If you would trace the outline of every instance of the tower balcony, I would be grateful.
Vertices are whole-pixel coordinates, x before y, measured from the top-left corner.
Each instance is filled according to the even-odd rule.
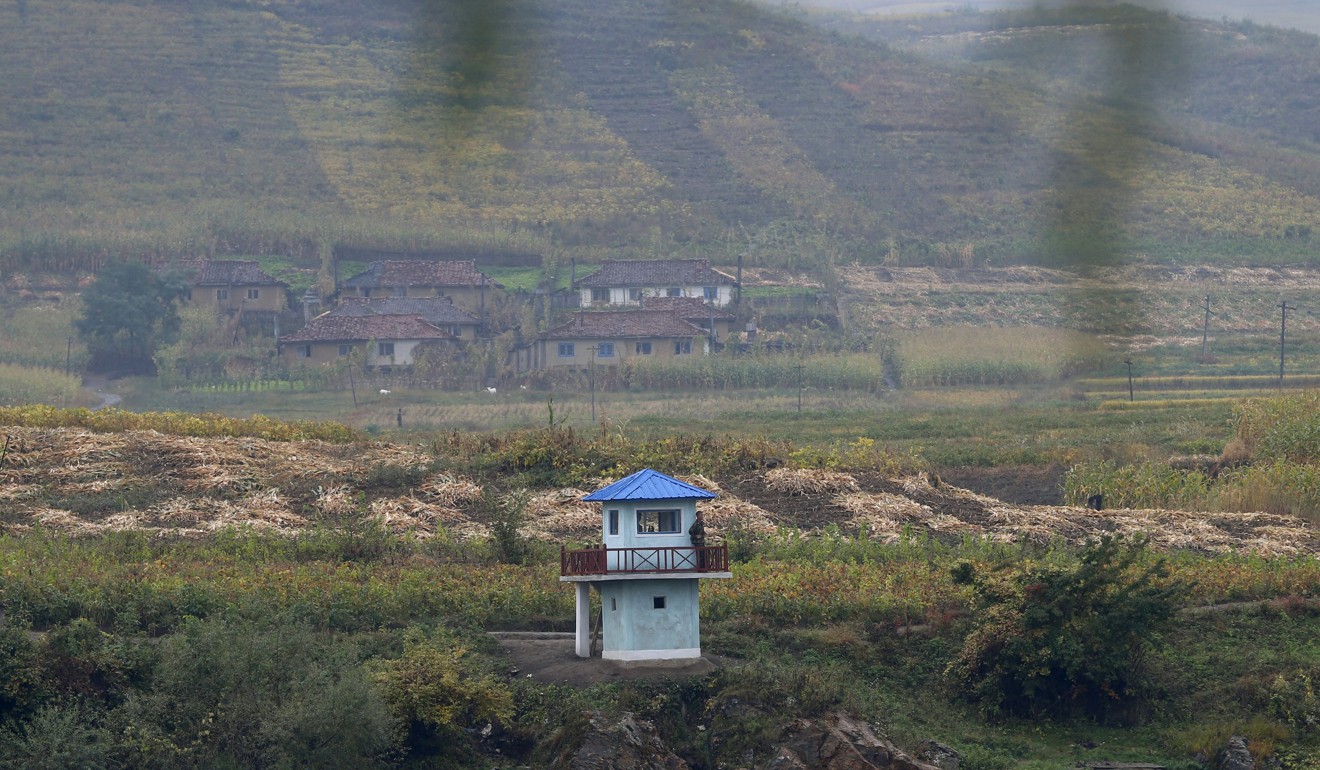
[[[670,575],[677,574],[727,573],[729,569],[728,545],[661,547],[609,548],[602,544],[576,550],[561,549],[561,577],[567,577],[660,574]]]

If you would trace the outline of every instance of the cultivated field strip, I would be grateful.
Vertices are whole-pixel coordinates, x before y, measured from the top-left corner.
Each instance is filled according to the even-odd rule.
[[[487,492],[473,479],[431,468],[430,457],[411,447],[376,442],[365,445],[270,441],[248,438],[183,438],[147,431],[96,433],[73,429],[3,428],[10,444],[0,476],[0,531],[19,533],[38,527],[79,536],[132,529],[164,536],[200,536],[231,527],[260,529],[294,536],[310,527],[372,521],[390,531],[419,537],[464,540],[491,536],[490,521],[482,512]],[[895,478],[820,469],[773,468],[734,478],[683,477],[689,482],[719,493],[717,499],[701,503],[713,537],[762,537],[827,531],[894,542],[904,537],[926,534],[942,539],[985,538],[1000,542],[1082,542],[1103,533],[1148,534],[1158,547],[1209,552],[1247,551],[1273,555],[1320,553],[1320,539],[1314,527],[1299,518],[1269,514],[1117,509],[1098,511],[1074,507],[1018,506],[937,482],[924,475]],[[559,544],[598,540],[602,518],[598,507],[581,501],[584,495],[614,480],[601,477],[580,488],[526,490],[522,535]],[[390,470],[414,473],[415,483],[380,486]]]

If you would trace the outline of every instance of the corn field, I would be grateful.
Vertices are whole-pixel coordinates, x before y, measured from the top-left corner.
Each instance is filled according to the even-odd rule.
[[[1091,335],[1064,330],[1035,327],[982,328],[978,327],[948,327],[914,332],[899,336],[895,359],[902,384],[907,387],[969,385],[1000,385],[1056,381],[1100,366],[1109,355],[1100,340]]]

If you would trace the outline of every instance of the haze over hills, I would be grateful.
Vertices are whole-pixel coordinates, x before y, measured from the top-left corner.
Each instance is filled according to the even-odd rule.
[[[1320,12],[1310,0],[1131,0],[1133,4],[1151,9],[1208,19],[1248,20],[1256,23],[1320,33]],[[800,7],[873,14],[933,14],[971,8],[981,11],[990,11],[1046,5],[1040,0],[975,0],[971,2],[933,2],[929,0],[799,0],[792,4]],[[1063,5],[1056,0],[1048,5]]]
[[[1312,35],[1239,24],[1191,21],[1129,7],[952,14],[921,20],[834,23],[830,30],[804,18],[733,1],[504,2],[473,7],[409,1],[320,0],[189,4],[30,0],[0,7],[0,270],[77,269],[114,254],[285,253],[308,260],[342,246],[384,249],[483,248],[610,257],[681,254],[727,260],[750,249],[766,264],[810,265],[820,260],[904,263],[1059,261],[1075,255],[1273,261],[1311,259],[1310,235],[1320,217],[1320,46]]]

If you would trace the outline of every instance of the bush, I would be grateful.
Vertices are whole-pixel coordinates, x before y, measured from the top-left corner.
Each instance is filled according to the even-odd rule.
[[[0,770],[65,770],[70,767],[85,770],[98,770],[111,766],[109,760],[109,742],[104,730],[91,724],[88,715],[82,707],[76,705],[67,707],[49,706],[40,709],[26,725],[10,725],[0,732]]]
[[[1146,540],[1107,537],[1084,548],[1076,565],[1065,567],[1025,564],[1009,571],[981,574],[969,563],[962,563],[952,571],[955,582],[970,585],[980,606],[979,621],[945,672],[964,694],[991,713],[1059,717],[1079,712],[1095,717],[1110,715],[1115,707],[1131,705],[1142,698],[1144,656],[1162,643],[1161,633],[1172,618],[1181,586],[1167,580],[1167,567],[1163,560],[1145,564]]]
[[[370,686],[365,671],[358,663],[354,647],[296,621],[275,617],[250,622],[220,618],[187,622],[181,632],[165,639],[150,690],[139,691],[114,715],[120,722],[118,734],[125,736],[126,765],[136,767],[281,767],[364,768],[384,766],[380,758],[396,746],[388,710]]]

